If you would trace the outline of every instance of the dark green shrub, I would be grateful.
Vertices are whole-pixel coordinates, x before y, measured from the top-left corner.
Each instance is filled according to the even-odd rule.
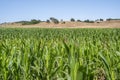
[[[65,24],[65,21],[63,21],[62,24]]]
[[[105,20],[108,21],[112,20],[113,19],[109,18],[107,19]]]
[[[21,25],[28,25],[37,24],[41,22],[40,20],[33,19],[30,21],[23,21],[19,22],[23,24]]]
[[[75,19],[73,18],[70,19],[71,22],[75,22]]]
[[[51,17],[50,19],[53,23],[58,24],[59,22],[59,20],[55,19],[57,18]]]
[[[46,23],[50,23],[50,20],[46,20]]]
[[[33,19],[29,22],[32,24],[37,24],[42,21],[39,20]]]
[[[30,25],[30,21],[22,21],[22,23],[21,21],[22,25]]]
[[[102,19],[100,19],[100,21],[105,21]]]
[[[89,19],[88,19],[83,22],[90,23],[94,23],[94,21],[90,21]]]
[[[77,22],[81,22],[81,20],[77,20]]]

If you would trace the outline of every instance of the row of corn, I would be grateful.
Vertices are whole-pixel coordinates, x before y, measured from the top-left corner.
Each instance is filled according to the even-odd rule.
[[[120,29],[16,29],[4,28],[0,28],[0,80],[120,80]]]

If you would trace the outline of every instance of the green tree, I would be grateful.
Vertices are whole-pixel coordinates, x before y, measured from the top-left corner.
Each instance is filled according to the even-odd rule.
[[[100,19],[100,21],[105,21],[102,19]]]
[[[53,23],[58,24],[59,22],[59,20],[53,17],[50,18],[50,19]]]
[[[70,19],[71,22],[75,22],[75,19],[73,18]]]
[[[50,23],[50,20],[46,20],[46,23]]]
[[[81,22],[81,20],[77,20],[77,22]]]
[[[84,22],[89,23],[94,23],[94,21],[87,19],[88,20],[84,20]]]
[[[37,24],[42,21],[40,21],[40,20],[32,19],[30,23],[33,24]]]

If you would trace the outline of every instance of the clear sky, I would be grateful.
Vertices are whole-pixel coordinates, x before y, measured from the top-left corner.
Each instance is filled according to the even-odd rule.
[[[83,20],[87,19],[94,20],[100,18],[106,19],[107,18],[120,18],[120,0],[0,0],[0,23],[5,22],[19,21],[24,20],[38,19],[43,20],[49,19],[50,17],[54,17],[60,20],[61,19],[66,20],[70,20],[68,19],[73,18]]]

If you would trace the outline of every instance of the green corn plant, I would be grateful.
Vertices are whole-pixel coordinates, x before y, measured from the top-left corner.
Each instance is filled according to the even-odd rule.
[[[120,70],[120,34],[120,29],[52,29],[30,28],[22,29],[24,28],[0,28],[0,80],[101,80],[99,79],[106,80],[119,80]]]

